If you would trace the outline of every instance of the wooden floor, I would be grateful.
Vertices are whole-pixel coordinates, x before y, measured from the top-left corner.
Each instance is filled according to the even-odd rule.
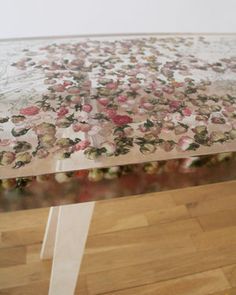
[[[76,294],[82,295],[101,294],[130,295],[143,295],[147,294],[160,295],[236,295],[236,181],[159,193],[155,193],[138,197],[123,198],[107,201],[101,201],[96,203],[80,275],[78,280]],[[50,274],[51,261],[39,261],[39,254],[48,212],[48,208],[0,214],[0,294],[9,295],[47,294]]]

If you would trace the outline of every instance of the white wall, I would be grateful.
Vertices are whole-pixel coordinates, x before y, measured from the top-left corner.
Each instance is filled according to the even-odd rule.
[[[157,32],[236,32],[236,0],[115,0],[12,0],[0,0],[0,38],[38,36],[90,34],[104,33]]]

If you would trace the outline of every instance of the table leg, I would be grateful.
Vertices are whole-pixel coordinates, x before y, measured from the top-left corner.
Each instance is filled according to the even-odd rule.
[[[41,250],[40,258],[44,260],[45,259],[50,259],[53,257],[54,247],[55,246],[56,230],[58,222],[59,208],[58,206],[56,207],[51,207],[50,209],[47,223],[45,233]]]
[[[55,243],[53,255],[53,259],[51,277],[50,282],[49,295],[73,295],[76,287],[77,280],[82,259],[85,245],[87,238],[90,223],[94,207],[94,202],[88,202],[79,204],[59,206],[58,221],[56,231]]]

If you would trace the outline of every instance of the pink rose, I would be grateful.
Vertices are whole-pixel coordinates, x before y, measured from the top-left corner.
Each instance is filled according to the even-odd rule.
[[[158,84],[154,81],[151,83],[150,83],[149,87],[153,90],[155,90],[157,88]]]
[[[64,116],[69,112],[67,108],[63,107],[61,107],[57,113],[58,117],[63,117]]]
[[[92,110],[93,109],[91,104],[85,104],[82,106],[82,110],[88,113],[90,113]]]
[[[68,87],[66,86],[70,86],[74,83],[68,80],[66,80],[63,82],[63,86]]]
[[[125,135],[127,136],[131,136],[133,133],[134,129],[131,127],[125,127],[124,130]]]
[[[93,136],[97,134],[101,131],[102,127],[94,125],[94,126],[91,127],[90,125],[90,129],[88,133],[90,136]]]
[[[7,146],[12,142],[8,139],[3,139],[1,140],[0,138],[0,146]]]
[[[105,98],[99,98],[98,101],[101,105],[106,106],[108,105],[109,101],[109,99],[104,97]]]
[[[76,94],[80,93],[80,89],[77,87],[73,86],[71,87],[70,87],[67,89],[68,93],[72,94]]]
[[[226,106],[225,108],[226,112],[234,112],[235,111],[235,107],[231,105],[232,106]]]
[[[139,73],[138,72],[137,70],[131,70],[126,73],[130,76],[135,76]]]
[[[81,126],[81,131],[86,133],[87,132],[91,130],[91,125],[90,125],[87,123],[82,123]]]
[[[6,146],[10,144],[11,143],[10,139],[0,139],[0,146]]]
[[[144,109],[149,110],[149,111],[154,109],[154,105],[148,102],[146,102],[142,104],[142,106]]]
[[[87,123],[77,123],[73,125],[73,128],[74,132],[80,132],[78,131],[87,132],[91,130],[91,126]]]
[[[173,94],[174,92],[174,88],[168,86],[164,86],[162,89],[163,91],[169,94]]]
[[[143,133],[147,132],[148,130],[147,126],[146,128],[143,124],[141,125],[139,125],[138,129]]]
[[[26,115],[31,116],[38,114],[40,109],[38,107],[34,106],[30,106],[30,107],[23,108],[20,110],[20,114],[22,115]]]
[[[113,122],[117,125],[125,125],[133,122],[133,119],[130,117],[126,115],[117,115],[112,118]]]
[[[115,116],[116,116],[117,113],[116,110],[112,109],[106,109],[105,111],[108,117],[111,119]]]
[[[49,60],[41,60],[40,62],[39,60],[39,65],[49,65]]]
[[[0,162],[0,164],[4,165],[8,165],[12,163],[15,159],[15,154],[11,152],[7,151],[4,151],[2,154]]]
[[[83,140],[81,141],[75,145],[75,150],[77,151],[86,149],[90,144],[90,141],[88,140]]]
[[[81,131],[81,124],[79,123],[75,124],[73,124],[73,130],[74,132],[78,132]]]
[[[83,82],[83,87],[88,89],[89,88],[92,86],[92,82],[89,80],[87,80]]]
[[[53,91],[57,92],[64,92],[65,90],[65,86],[61,84],[58,84],[53,86],[49,89],[55,90]]]
[[[185,116],[191,116],[192,114],[192,112],[190,108],[187,107],[182,110],[182,114]]]
[[[181,105],[181,101],[174,100],[170,102],[170,107],[174,109],[176,109],[180,107]]]
[[[160,145],[160,146],[164,151],[169,152],[174,149],[175,145],[175,142],[170,140],[167,140],[163,141]]]
[[[79,104],[81,101],[81,100],[80,96],[76,95],[77,96],[73,96],[71,100],[71,102],[75,104]]]
[[[108,83],[106,86],[107,89],[112,89],[110,90],[115,89],[117,88],[117,84],[115,83]]]
[[[49,152],[45,149],[41,148],[42,149],[38,149],[37,154],[37,156],[41,159],[46,158],[48,156]]]
[[[177,144],[181,151],[185,151],[189,149],[187,148],[191,147],[189,146],[194,143],[194,142],[193,138],[192,138],[188,136],[183,136],[179,139],[178,143],[179,144]]]
[[[121,95],[120,96],[119,95],[117,99],[118,101],[119,102],[126,102],[127,100],[127,96]]]
[[[131,89],[135,91],[139,90],[141,87],[138,83],[132,83],[130,86]]]
[[[182,82],[176,82],[176,81],[172,83],[173,87],[177,88],[185,86],[184,85],[184,83]]]

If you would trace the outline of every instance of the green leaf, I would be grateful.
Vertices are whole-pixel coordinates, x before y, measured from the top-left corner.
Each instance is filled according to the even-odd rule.
[[[14,146],[13,148],[15,152],[16,153],[23,152],[28,150],[32,148],[32,145],[29,143],[25,141],[18,141]]]
[[[3,123],[8,122],[9,118],[10,117],[5,117],[3,118],[4,117],[0,118],[0,123]]]
[[[185,128],[186,129],[190,128],[189,127],[189,126],[183,123],[179,122],[179,125]]]
[[[73,96],[74,95],[67,95],[65,98],[65,100],[70,101]]]
[[[74,122],[74,114],[70,114],[72,115],[66,117],[66,119],[70,121],[70,122]]]
[[[144,127],[149,128],[153,127],[154,125],[154,123],[150,120],[148,118],[144,124]]]
[[[17,129],[17,131],[14,127],[11,131],[12,135],[15,137],[21,136],[26,134],[30,129],[31,128],[27,128]]]
[[[187,150],[187,151],[194,150],[194,151],[198,149],[200,146],[200,145],[196,143],[194,143],[190,144],[190,145]]]

